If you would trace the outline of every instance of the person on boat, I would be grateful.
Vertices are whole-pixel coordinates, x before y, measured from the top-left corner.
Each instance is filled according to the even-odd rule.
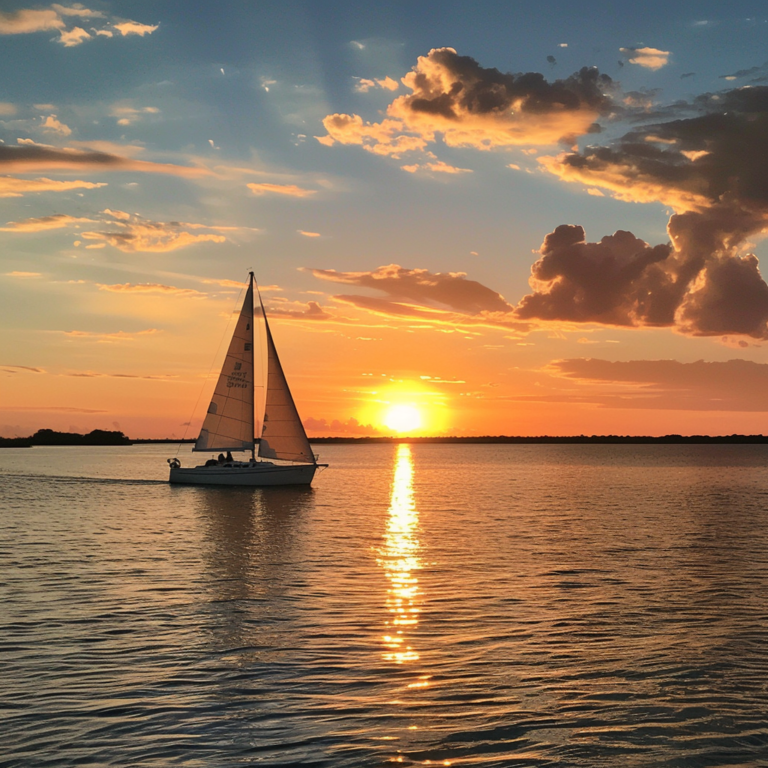
[[[204,466],[206,467],[215,466],[219,463],[218,462],[217,460],[212,458],[212,459],[207,460]]]
[[[224,455],[223,453],[219,453],[217,461],[218,461],[218,464],[224,464],[226,460]]]
[[[231,451],[228,451],[226,455],[226,459],[225,460],[230,463],[234,461],[233,457],[232,456]]]

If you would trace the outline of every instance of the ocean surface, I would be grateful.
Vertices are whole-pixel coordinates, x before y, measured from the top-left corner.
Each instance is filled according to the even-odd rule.
[[[386,765],[656,767],[768,766],[768,446],[319,445],[331,467],[317,476],[312,488],[258,490],[169,486],[165,481],[172,447],[0,449],[0,767],[48,766],[320,766],[361,768]]]

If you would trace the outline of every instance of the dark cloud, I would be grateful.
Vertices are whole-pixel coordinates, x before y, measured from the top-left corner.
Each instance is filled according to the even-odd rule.
[[[768,339],[768,288],[760,275],[756,258],[742,252],[748,238],[768,230],[768,87],[751,87],[700,96],[686,108],[699,110],[696,116],[647,125],[632,131],[613,144],[539,160],[549,170],[564,179],[610,190],[616,198],[636,202],[662,202],[676,211],[667,225],[672,244],[667,257],[644,265],[636,274],[615,273],[617,261],[606,261],[607,278],[589,275],[586,257],[597,246],[582,241],[563,244],[560,237],[546,240],[532,277],[535,293],[522,300],[518,313],[523,317],[544,317],[635,325],[668,325],[692,335],[740,334],[760,339]],[[606,309],[597,299],[609,302]]]
[[[468,314],[477,314],[483,312],[510,312],[513,308],[501,295],[478,282],[467,279],[465,273],[432,273],[425,269],[408,269],[395,264],[383,266],[372,272],[338,272],[334,270],[311,270],[314,276],[324,280],[370,288],[383,292],[395,302],[411,302],[448,309]]]
[[[673,327],[685,334],[703,336],[743,335],[759,339],[768,339],[768,287],[761,277],[756,256],[739,254],[735,251],[748,232],[754,230],[754,219],[748,214],[740,219],[737,212],[727,209],[703,214],[691,212],[671,217],[668,229],[673,245],[665,244],[652,247],[629,232],[620,231],[595,243],[586,242],[583,227],[563,225],[546,237],[540,251],[541,257],[533,266],[530,282],[534,292],[522,298],[516,310],[516,316],[523,320],[567,321],[633,327]]]
[[[40,171],[61,170],[79,170],[90,169],[94,171],[124,171],[155,172],[190,177],[198,177],[211,174],[207,169],[143,161],[108,153],[65,148],[61,149],[35,144],[24,144],[20,146],[11,146],[0,144],[0,167],[4,172],[19,173],[32,173]]]
[[[548,55],[546,58],[547,62],[554,66],[557,62],[555,57],[552,55]]]
[[[680,79],[684,79],[692,77],[693,77],[697,74],[694,72],[687,72],[689,73],[685,73],[681,74]]]

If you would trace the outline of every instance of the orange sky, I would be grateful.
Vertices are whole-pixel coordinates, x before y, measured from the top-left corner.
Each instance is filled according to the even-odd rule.
[[[134,437],[196,436],[214,382],[208,375],[250,268],[262,286],[276,342],[302,418],[311,436],[407,433],[471,435],[747,433],[768,432],[768,286],[759,271],[768,223],[768,106],[763,34],[748,18],[698,15],[680,6],[605,9],[599,30],[574,7],[514,9],[505,4],[459,4],[437,29],[427,3],[393,14],[355,6],[328,19],[314,4],[241,6],[208,25],[209,6],[193,3],[195,13],[131,3],[37,8],[16,0],[0,14],[0,58],[11,72],[0,107],[0,328],[0,435],[25,435],[45,426],[63,430],[119,429]]]

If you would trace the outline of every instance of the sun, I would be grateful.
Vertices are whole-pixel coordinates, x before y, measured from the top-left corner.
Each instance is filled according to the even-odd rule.
[[[383,421],[386,426],[398,433],[405,432],[409,432],[419,428],[422,424],[422,419],[419,411],[416,407],[409,405],[395,405],[388,409]]]

